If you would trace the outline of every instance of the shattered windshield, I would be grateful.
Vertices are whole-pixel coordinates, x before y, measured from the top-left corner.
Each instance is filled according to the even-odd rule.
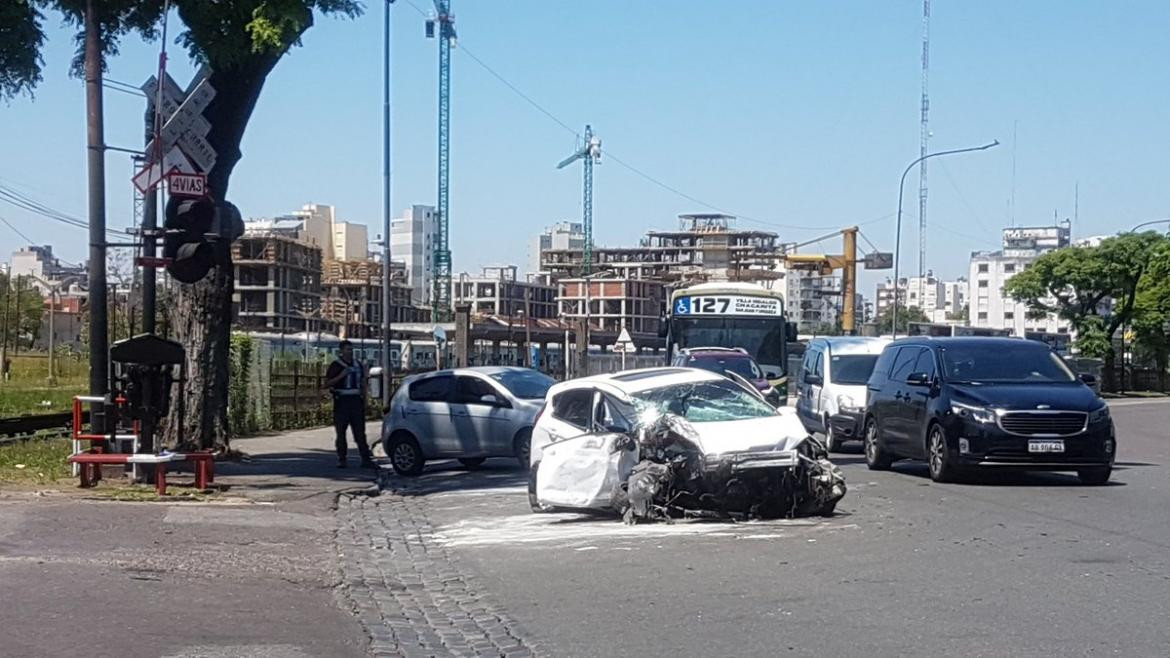
[[[666,386],[632,394],[639,412],[648,409],[655,409],[664,413],[671,413],[682,417],[691,422],[709,422],[732,421],[776,415],[775,409],[738,385],[728,381],[706,381]]]

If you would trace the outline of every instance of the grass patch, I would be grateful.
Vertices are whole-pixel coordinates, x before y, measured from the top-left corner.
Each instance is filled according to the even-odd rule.
[[[67,412],[71,410],[73,396],[84,394],[86,386],[63,387],[31,386],[10,383],[0,387],[0,417],[7,417],[45,413]]]
[[[202,491],[189,487],[178,486],[168,483],[167,495],[159,496],[152,485],[127,484],[117,484],[101,486],[88,491],[91,497],[117,501],[132,502],[164,502],[187,501],[205,501],[214,498],[214,491]]]
[[[0,481],[46,483],[71,477],[71,469],[66,460],[72,451],[69,440],[40,440],[34,439],[0,445]]]

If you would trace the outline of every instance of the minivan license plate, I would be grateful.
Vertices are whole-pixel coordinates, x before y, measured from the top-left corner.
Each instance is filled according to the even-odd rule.
[[[1061,440],[1030,440],[1028,446],[1029,453],[1060,453],[1064,452],[1064,442]]]

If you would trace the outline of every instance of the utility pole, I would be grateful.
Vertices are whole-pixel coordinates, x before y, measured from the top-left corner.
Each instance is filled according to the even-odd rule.
[[[89,395],[102,397],[107,393],[108,379],[108,327],[106,282],[104,128],[102,83],[102,65],[101,38],[95,12],[95,0],[87,0],[84,19],[84,63],[86,94],[87,126],[89,249],[88,284],[90,383]],[[105,432],[104,412],[102,403],[95,403],[90,411],[94,433]]]
[[[856,243],[858,227],[851,227],[842,230],[844,247],[843,254],[845,265],[842,269],[843,296],[841,314],[841,324],[842,332],[846,335],[856,335],[855,311],[856,307]]]
[[[13,332],[13,356],[19,356],[19,342],[21,334],[21,308],[20,304],[21,298],[21,275],[16,275]]]
[[[11,272],[4,278],[3,303],[3,332],[2,341],[0,341],[0,380],[7,380],[8,374],[8,354],[7,350],[9,335],[9,312],[10,296]]]
[[[384,10],[383,113],[383,130],[384,134],[383,153],[383,255],[382,326],[382,384],[381,389],[383,406],[388,408],[393,391],[393,360],[390,355],[392,339],[392,300],[391,233],[392,193],[391,132],[392,128],[391,115],[391,51],[392,5],[394,0],[386,0]]]

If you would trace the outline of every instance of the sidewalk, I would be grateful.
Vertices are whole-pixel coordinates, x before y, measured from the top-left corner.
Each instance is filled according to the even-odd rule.
[[[5,602],[0,608],[0,656],[368,656],[369,637],[335,591],[340,582],[336,548],[334,506],[340,491],[366,492],[374,485],[375,473],[357,468],[357,453],[351,450],[351,469],[336,470],[331,428],[238,440],[232,446],[250,456],[242,462],[217,464],[216,485],[228,488],[212,502],[134,503],[86,499],[66,480],[57,485],[58,492],[0,491],[0,574]]]

